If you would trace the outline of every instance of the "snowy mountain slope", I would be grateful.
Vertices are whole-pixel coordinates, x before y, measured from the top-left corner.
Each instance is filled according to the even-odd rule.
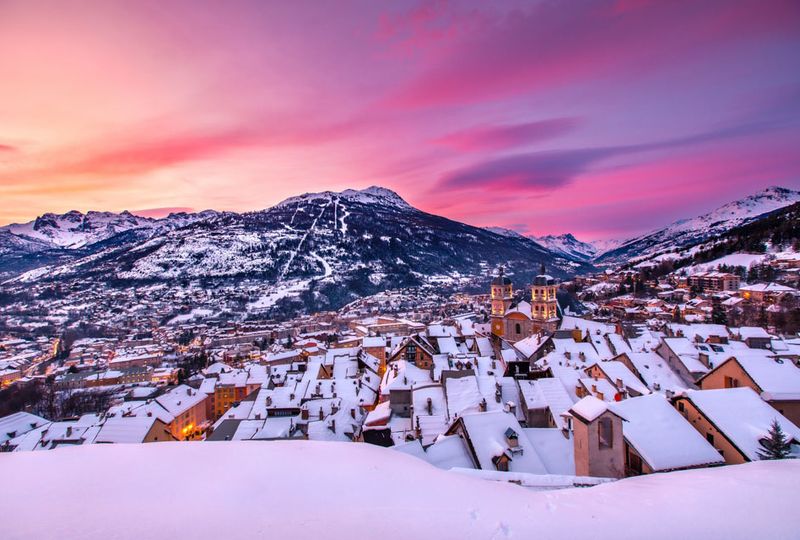
[[[12,254],[25,254],[34,253],[46,250],[52,247],[49,243],[41,240],[16,235],[6,230],[0,229],[0,257]]]
[[[396,194],[383,188],[372,187],[359,191],[312,193],[288,199],[267,210],[242,214],[216,214],[183,227],[148,236],[149,229],[133,229],[105,241],[108,245],[68,264],[22,274],[20,281],[86,279],[129,281],[209,278],[220,279],[254,279],[264,282],[264,297],[253,304],[255,309],[268,309],[287,296],[305,295],[307,304],[322,307],[341,306],[357,297],[389,288],[418,285],[431,281],[452,282],[465,278],[486,277],[498,264],[504,264],[522,280],[528,280],[544,262],[553,275],[566,276],[591,267],[552,254],[532,240],[521,236],[507,237],[415,209]],[[116,241],[125,235],[136,236],[126,242]]]
[[[754,220],[760,216],[800,201],[800,192],[780,187],[770,187],[745,198],[724,205],[709,213],[690,219],[683,219],[655,231],[626,241],[616,248],[603,253],[592,261],[598,264],[609,266],[645,260],[690,244],[695,244],[725,232],[733,228]]]
[[[797,460],[764,461],[738,465],[640,476],[591,487],[538,492],[506,482],[486,480],[436,468],[412,456],[367,444],[298,441],[240,442],[101,444],[67,447],[48,452],[20,452],[4,455],[0,462],[3,485],[13,496],[4,501],[4,539],[63,538],[104,539],[157,539],[275,538],[430,539],[573,538],[577,531],[589,531],[592,538],[672,540],[686,538],[797,538],[797,512],[794,497],[800,464]],[[374,495],[377,489],[392,493],[402,504]],[[199,519],[175,520],[175,515],[203,516]],[[528,475],[545,484],[552,476]],[[48,489],[41,489],[41,479],[47,479]]]

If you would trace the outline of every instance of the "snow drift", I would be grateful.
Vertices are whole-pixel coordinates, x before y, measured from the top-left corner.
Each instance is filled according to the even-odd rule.
[[[364,444],[301,442],[162,443],[139,445],[99,445],[0,455],[0,476],[3,480],[3,539],[46,538],[118,539],[165,538],[565,538],[587,535],[593,538],[795,538],[800,524],[793,497],[800,474],[800,462],[764,462],[635,478],[590,488],[535,493],[515,485],[476,479],[435,468],[411,456]]]

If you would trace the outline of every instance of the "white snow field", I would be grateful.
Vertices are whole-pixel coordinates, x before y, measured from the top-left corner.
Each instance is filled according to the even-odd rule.
[[[800,519],[795,500],[800,477],[800,461],[763,462],[639,477],[593,487],[537,492],[511,484],[482,480],[438,469],[412,456],[365,444],[288,441],[284,442],[162,443],[135,445],[95,445],[65,448],[50,452],[25,452],[0,455],[2,486],[3,539],[150,539],[275,538],[383,539],[406,538],[462,539],[533,538],[653,539],[726,538],[798,539]]]

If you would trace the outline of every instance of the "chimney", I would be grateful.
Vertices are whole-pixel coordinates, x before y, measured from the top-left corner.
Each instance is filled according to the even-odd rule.
[[[516,402],[510,401],[508,403],[509,412],[513,415],[516,415],[516,411],[517,407],[515,403]]]
[[[351,418],[355,419],[356,417],[356,410],[355,408],[351,408],[350,412],[351,416]]]
[[[188,388],[187,386],[186,392],[188,396],[191,396],[192,395],[191,388]]]
[[[487,403],[485,398],[483,398],[479,404],[479,408],[480,412],[486,412],[487,408]]]
[[[322,407],[320,407],[319,412],[319,416],[318,414],[319,420],[323,420],[324,419],[324,415]]]
[[[308,420],[309,418],[309,412],[308,408],[303,408],[301,411],[301,419],[304,420]]]
[[[432,398],[428,397],[426,401],[427,411],[428,415],[432,415]]]
[[[618,378],[616,380],[616,385],[619,391],[620,390],[624,390],[625,387],[623,382],[622,379]]]
[[[335,419],[331,419],[329,426],[329,428],[331,431],[335,433],[336,431],[336,424]]]
[[[565,358],[569,360],[570,358],[571,360],[571,352],[569,351],[565,351],[564,354]]]
[[[72,435],[72,426],[68,426],[66,430],[66,436],[69,437]]]

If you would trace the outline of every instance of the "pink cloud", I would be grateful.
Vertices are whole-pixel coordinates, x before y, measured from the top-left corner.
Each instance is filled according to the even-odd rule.
[[[699,50],[706,56],[726,42],[739,42],[759,38],[776,39],[781,36],[793,37],[800,22],[800,5],[790,0],[769,2],[754,1],[733,3],[721,0],[708,2],[667,2],[639,3],[634,6],[606,2],[576,3],[545,2],[525,11],[517,10],[486,20],[481,30],[470,33],[449,46],[451,50],[443,60],[435,49],[431,54],[435,60],[427,70],[387,101],[389,105],[404,107],[414,107],[466,103],[535,91],[550,90],[587,79],[640,74],[671,63],[692,61]]]
[[[478,126],[447,134],[434,140],[433,142],[458,150],[467,152],[474,151],[497,150],[525,145],[557,137],[573,130],[580,122],[575,118],[555,118],[519,124],[491,125]]]

